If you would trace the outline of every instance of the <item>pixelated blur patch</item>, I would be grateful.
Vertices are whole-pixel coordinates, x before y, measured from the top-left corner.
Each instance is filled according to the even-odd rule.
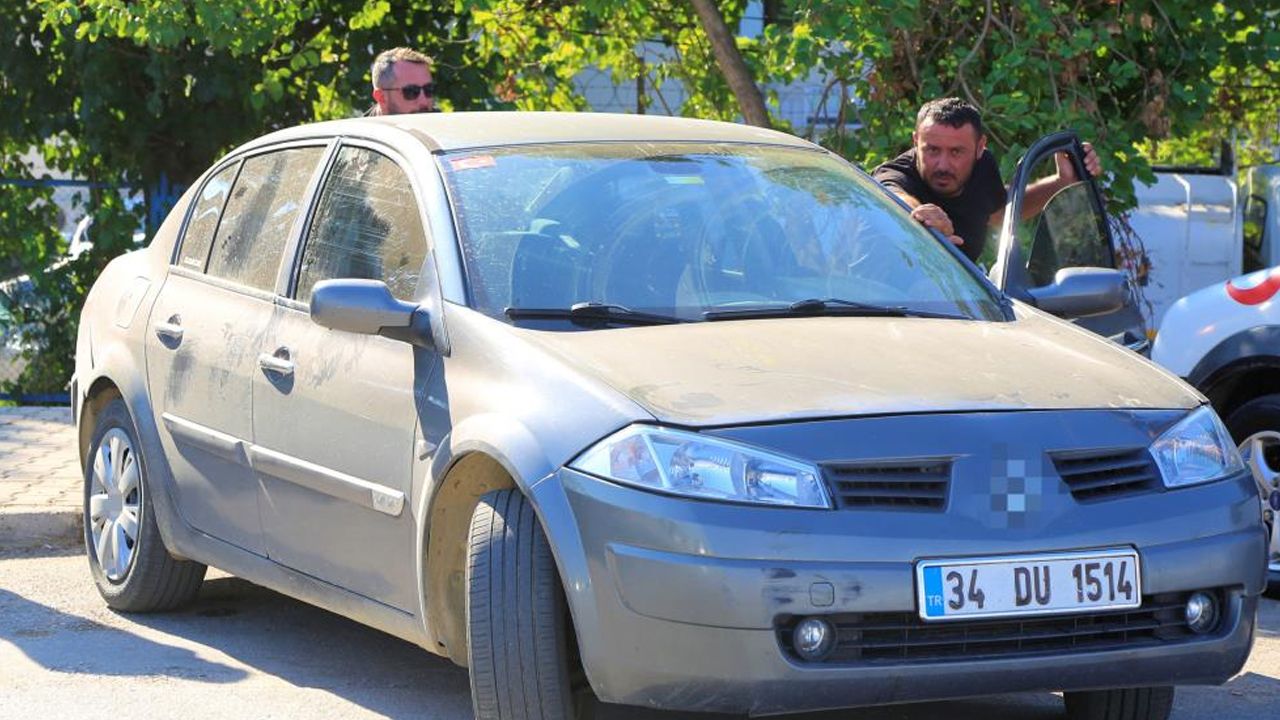
[[[990,505],[992,525],[998,528],[1026,528],[1029,516],[1043,510],[1045,492],[1057,487],[1048,481],[1042,456],[1032,461],[1022,457],[1013,457],[1006,446],[997,446],[992,453],[990,484]]]
[[[491,155],[475,155],[466,157],[450,159],[450,166],[453,170],[458,171],[492,167],[496,166],[496,159]]]

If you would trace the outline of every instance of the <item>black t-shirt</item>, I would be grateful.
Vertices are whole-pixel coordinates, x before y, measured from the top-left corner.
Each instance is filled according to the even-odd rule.
[[[954,197],[942,197],[933,192],[917,171],[916,150],[913,148],[874,169],[873,177],[883,184],[896,186],[924,204],[933,204],[942,208],[951,220],[957,235],[965,240],[958,248],[972,260],[977,261],[986,243],[988,222],[991,215],[1005,206],[1006,190],[1000,177],[998,166],[990,150],[984,150],[961,194]]]

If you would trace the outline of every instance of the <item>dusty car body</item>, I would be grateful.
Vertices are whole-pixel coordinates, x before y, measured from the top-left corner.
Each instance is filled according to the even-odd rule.
[[[405,638],[470,668],[477,718],[583,718],[577,697],[669,709],[767,713],[1059,688],[1078,718],[1128,697],[1131,718],[1166,716],[1174,684],[1223,682],[1242,666],[1251,645],[1266,542],[1253,482],[1203,396],[1135,354],[999,292],[951,246],[923,230],[864,174],[819,148],[780,133],[720,123],[626,116],[493,114],[386,117],[310,125],[274,133],[241,147],[210,169],[178,204],[147,249],[113,261],[93,288],[82,315],[73,392],[86,477],[86,542],[96,583],[111,605],[128,610],[162,610],[192,598],[209,564]],[[1059,274],[1063,302],[1085,309],[1092,284]]]

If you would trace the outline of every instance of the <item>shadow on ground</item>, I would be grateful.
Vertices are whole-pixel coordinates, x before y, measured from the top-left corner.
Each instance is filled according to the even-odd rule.
[[[127,614],[129,620],[163,632],[209,646],[262,673],[275,676],[297,687],[320,689],[390,718],[422,718],[427,707],[431,718],[471,718],[467,671],[414,645],[355,622],[234,577],[207,579],[196,602],[178,612],[152,615]]]
[[[214,683],[229,683],[245,679],[244,670],[201,659],[190,649],[176,647],[141,638],[133,633],[60,611],[30,600],[11,590],[0,588],[0,612],[6,616],[6,623],[0,626],[0,639],[11,644],[31,660],[51,672],[74,673],[109,676],[172,676]],[[83,653],[84,633],[102,633],[94,642],[92,654]]]
[[[414,645],[237,578],[221,577],[207,581],[196,603],[180,612],[162,615],[129,615],[129,620],[209,646],[250,667],[300,687],[320,689],[390,718],[420,718],[427,707],[432,718],[471,718],[467,671]],[[944,717],[950,720],[1045,720],[1064,717],[1062,699],[1053,693],[1039,692],[950,701],[788,715],[784,720],[921,720]],[[1209,717],[1266,717],[1274,708],[1275,698],[1280,696],[1280,679],[1248,672],[1220,688],[1180,689],[1174,715],[1210,708]],[[729,720],[735,716],[675,713],[620,706],[598,706],[595,720]],[[1280,603],[1266,600],[1259,621],[1259,632],[1280,636]]]

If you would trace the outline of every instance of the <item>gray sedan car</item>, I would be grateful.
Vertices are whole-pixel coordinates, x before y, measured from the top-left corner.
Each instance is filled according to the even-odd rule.
[[[1253,483],[1222,423],[1195,390],[1135,354],[1043,311],[1103,312],[1114,306],[1113,271],[1060,270],[1052,290],[1011,301],[948,243],[924,230],[873,180],[835,155],[785,134],[729,124],[638,116],[459,113],[346,120],[278,131],[237,149],[207,171],[178,203],[147,249],[114,260],[91,290],[80,324],[73,392],[85,478],[85,538],[93,578],[109,606],[130,612],[171,609],[195,597],[208,564],[404,638],[470,669],[475,716],[483,720],[584,718],[590,699],[676,710],[766,714],[1032,690],[1062,690],[1072,718],[1166,718],[1176,684],[1222,682],[1242,667],[1252,643],[1266,540]]]

